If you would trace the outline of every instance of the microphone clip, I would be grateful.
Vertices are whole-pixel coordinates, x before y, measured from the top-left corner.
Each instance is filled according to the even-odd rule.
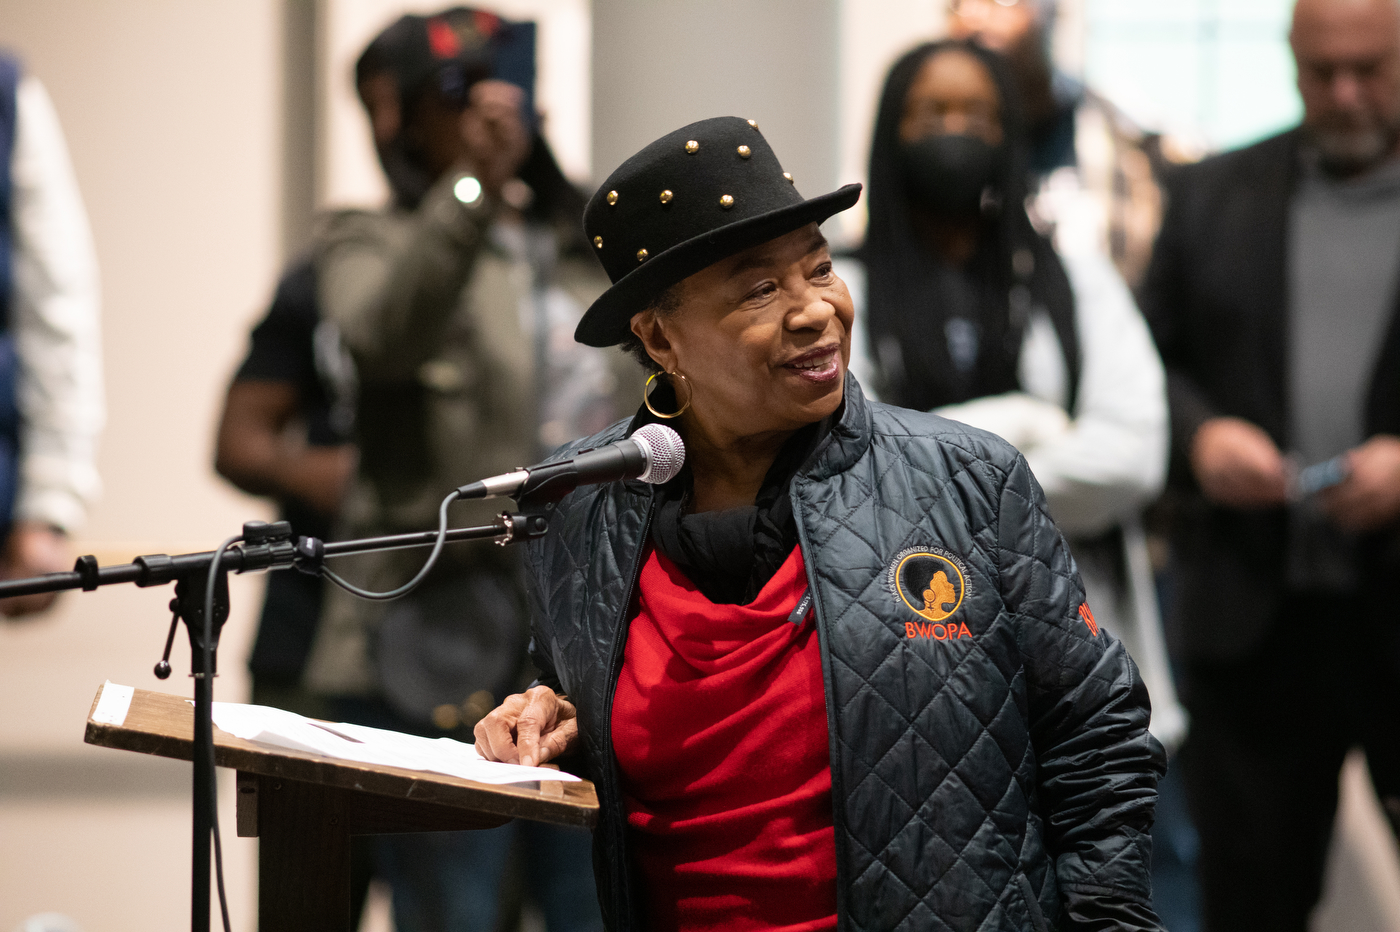
[[[535,539],[545,536],[549,530],[548,512],[553,509],[553,502],[547,502],[541,507],[531,509],[525,512],[503,512],[499,517],[506,531],[494,541],[500,547]],[[528,509],[527,496],[522,495],[518,506]]]

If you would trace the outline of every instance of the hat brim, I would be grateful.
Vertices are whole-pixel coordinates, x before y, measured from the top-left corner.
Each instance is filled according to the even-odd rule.
[[[743,219],[682,242],[647,260],[615,283],[590,306],[576,329],[575,340],[588,346],[605,347],[621,343],[631,335],[630,322],[634,315],[648,306],[669,287],[723,259],[756,245],[779,237],[814,222],[819,223],[855,205],[862,189],[861,184],[848,184],[833,192],[764,214]]]

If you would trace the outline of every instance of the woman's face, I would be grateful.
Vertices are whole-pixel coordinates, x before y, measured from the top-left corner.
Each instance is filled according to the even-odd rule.
[[[660,317],[651,309],[633,316],[632,329],[664,370],[684,374],[694,392],[685,424],[697,426],[716,444],[799,429],[834,412],[841,403],[854,313],[847,286],[834,273],[826,241],[815,223],[740,253],[689,277],[681,284],[681,307]],[[677,397],[684,401],[685,386],[677,384]]]
[[[968,135],[977,137],[994,147],[1002,144],[1004,133],[1001,117],[1001,101],[993,76],[982,62],[972,54],[958,49],[949,49],[930,56],[921,66],[905,98],[899,126],[900,143],[911,143],[931,135]]]

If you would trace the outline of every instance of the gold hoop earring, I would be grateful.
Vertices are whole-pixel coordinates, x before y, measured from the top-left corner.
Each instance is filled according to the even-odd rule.
[[[658,372],[652,374],[645,383],[643,393],[645,407],[655,416],[662,419],[672,419],[680,416],[690,407],[693,396],[693,389],[684,374],[677,372],[666,373],[674,378],[678,377],[687,387],[687,397],[685,402],[679,409],[672,413],[664,413],[657,410],[651,403],[650,398],[652,382],[662,373]]]

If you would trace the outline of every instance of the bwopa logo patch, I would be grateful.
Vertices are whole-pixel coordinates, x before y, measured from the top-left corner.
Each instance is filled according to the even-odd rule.
[[[941,640],[972,636],[966,624],[956,617],[967,595],[967,570],[959,558],[945,550],[933,547],[916,548],[902,550],[891,563],[887,575],[887,585],[893,597],[919,618],[905,622],[906,637]]]

